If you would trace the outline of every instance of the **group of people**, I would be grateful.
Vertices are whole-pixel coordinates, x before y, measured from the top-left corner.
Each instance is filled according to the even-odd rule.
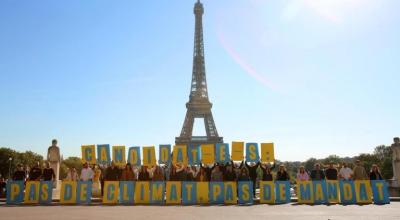
[[[157,165],[152,167],[144,166],[135,167],[128,163],[122,168],[115,165],[114,161],[108,165],[94,165],[90,166],[87,163],[83,164],[83,168],[80,175],[78,175],[77,170],[72,167],[69,169],[66,180],[70,180],[75,181],[79,180],[86,181],[93,181],[93,189],[97,190],[99,186],[102,194],[105,181],[189,181],[212,182],[235,181],[252,181],[255,186],[257,180],[268,181],[279,180],[284,181],[290,179],[289,175],[284,168],[285,167],[281,165],[274,179],[272,172],[276,164],[262,163],[247,162],[243,161],[239,163],[231,161],[224,164],[218,163],[207,165],[201,164],[197,166],[188,166],[181,164]],[[262,178],[258,179],[258,169],[260,169],[262,174]],[[253,193],[255,196],[255,187],[253,187]]]
[[[335,166],[334,162],[330,162],[326,169],[323,169],[321,164],[317,163],[314,165],[314,169],[310,172],[305,170],[304,166],[301,166],[297,174],[297,181],[301,181],[316,180],[314,181],[323,180],[383,180],[382,176],[378,166],[374,163],[369,173],[368,174],[366,170],[362,165],[360,160],[357,160],[353,169],[348,167],[347,163],[343,163],[339,170]]]
[[[253,194],[255,197],[255,191],[258,181],[289,181],[291,178],[284,165],[280,165],[275,175],[271,172],[275,167],[275,163],[247,162],[248,161],[236,162],[231,161],[227,163],[218,163],[207,165],[202,164],[194,166],[188,166],[180,164],[157,165],[152,167],[142,166],[132,166],[129,162],[123,167],[116,166],[113,161],[108,165],[90,165],[85,162],[79,175],[76,167],[69,167],[65,180],[74,181],[93,181],[92,189],[94,196],[99,196],[103,194],[104,181],[189,181],[212,182],[235,181],[249,181],[253,182]],[[382,176],[377,165],[373,165],[371,170],[368,174],[358,159],[353,169],[349,168],[344,162],[338,171],[335,165],[332,161],[324,170],[324,166],[318,163],[314,165],[314,169],[309,172],[301,165],[296,176],[296,181],[321,180],[383,180]],[[55,175],[54,170],[50,167],[48,162],[45,162],[45,166],[42,170],[37,162],[32,168],[28,169],[24,168],[20,163],[11,178],[16,181],[36,181],[40,180],[47,181],[55,181]]]
[[[55,181],[56,178],[54,170],[51,168],[49,162],[45,162],[44,168],[42,169],[39,162],[36,162],[33,167],[29,168],[27,167],[25,168],[22,164],[18,164],[16,170],[13,174],[12,179],[15,181],[41,181],[39,180],[48,181]]]

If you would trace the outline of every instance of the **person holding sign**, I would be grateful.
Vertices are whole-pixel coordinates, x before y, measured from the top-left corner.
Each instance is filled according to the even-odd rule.
[[[240,175],[238,177],[238,181],[250,181],[250,179],[248,171],[245,167],[243,167],[240,172]]]
[[[155,166],[152,170],[152,181],[165,181],[164,173],[163,172],[160,166],[156,165],[158,166]]]
[[[257,169],[260,163],[261,162],[254,163],[256,162],[251,162],[249,165],[246,160],[245,165],[247,168],[249,172],[249,176],[253,184],[253,197],[255,197],[256,184],[257,174]]]
[[[329,166],[325,171],[325,175],[327,180],[337,180],[338,178],[338,172],[336,168],[335,169],[333,161],[330,161]]]
[[[124,170],[122,171],[121,180],[124,181],[136,181],[137,179],[135,174],[130,163],[127,163]]]
[[[227,165],[223,175],[223,180],[226,181],[236,181],[237,179],[237,177],[235,171],[234,172],[232,162]]]
[[[353,175],[353,171],[349,168],[345,162],[342,165],[342,167],[339,172],[339,176],[340,180],[351,180]]]
[[[89,166],[87,162],[86,161],[83,165],[83,167],[81,173],[80,180],[83,181],[92,181],[93,179],[94,173],[93,171]]]
[[[300,166],[299,170],[297,174],[297,181],[309,181],[309,176],[307,171],[306,173],[304,166]]]
[[[382,176],[377,165],[375,164],[373,164],[371,170],[370,174],[369,175],[370,180],[383,180]]]
[[[200,167],[195,178],[196,181],[199,182],[208,182],[209,180],[207,174],[207,173],[204,167]]]
[[[141,166],[138,177],[138,181],[149,181],[151,180],[150,175],[147,169],[147,166]]]
[[[272,167],[268,164],[262,164],[261,162],[260,166],[259,166],[262,171],[262,181],[273,181],[273,176],[271,170],[275,168],[275,162]]]
[[[209,181],[214,182],[222,182],[223,180],[223,175],[221,171],[220,172],[220,167],[218,164],[213,170],[211,174],[211,180]]]
[[[114,162],[112,160],[111,165],[112,166],[109,166],[106,170],[104,177],[105,181],[119,181],[120,179],[120,171],[118,167],[116,167]]]
[[[325,174],[321,168],[319,163],[317,163],[314,165],[314,169],[311,172],[310,178],[314,181],[318,181],[325,180]]]
[[[284,165],[282,163],[279,167],[279,169],[276,175],[276,180],[279,181],[289,181],[290,179],[290,177],[286,170]]]

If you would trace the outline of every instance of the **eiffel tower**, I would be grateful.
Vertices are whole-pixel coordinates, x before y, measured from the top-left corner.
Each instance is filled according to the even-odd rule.
[[[203,34],[202,19],[204,11],[203,4],[198,0],[195,4],[194,8],[195,20],[195,34],[194,43],[193,66],[191,89],[189,98],[189,102],[186,103],[187,112],[185,118],[182,130],[180,136],[175,139],[176,144],[194,145],[203,144],[214,144],[223,142],[223,138],[219,137],[211,111],[212,105],[208,98],[205,67]],[[192,136],[193,126],[195,118],[203,118],[206,132],[206,136]]]

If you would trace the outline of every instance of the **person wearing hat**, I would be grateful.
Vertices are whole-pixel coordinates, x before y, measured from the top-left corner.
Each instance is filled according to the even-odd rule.
[[[353,170],[354,176],[353,175],[354,180],[365,180],[369,179],[369,178],[365,169],[362,165],[360,160],[356,160],[356,165]]]
[[[329,166],[325,171],[325,175],[327,180],[337,180],[338,178],[338,171],[334,166],[334,162],[332,161],[329,162]]]

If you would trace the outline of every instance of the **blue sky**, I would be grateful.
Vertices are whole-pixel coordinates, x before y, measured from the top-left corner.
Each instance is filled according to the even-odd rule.
[[[241,140],[248,142],[275,142],[276,157],[282,160],[304,160],[310,157],[324,157],[329,155],[352,156],[362,152],[371,152],[376,145],[392,143],[392,137],[400,135],[400,77],[399,73],[400,65],[400,0],[284,0],[280,1],[266,0],[202,0],[205,6],[204,27],[206,66],[209,94],[218,131],[226,142]],[[9,147],[22,151],[29,150],[45,154],[52,138],[58,138],[64,156],[80,156],[80,145],[85,144],[102,144],[138,146],[172,143],[180,132],[186,110],[184,105],[188,100],[191,76],[194,28],[193,1],[172,0],[120,1],[81,1],[77,0],[59,1],[22,1],[2,0],[0,4],[0,146]],[[196,123],[195,134],[202,134],[201,125]]]

